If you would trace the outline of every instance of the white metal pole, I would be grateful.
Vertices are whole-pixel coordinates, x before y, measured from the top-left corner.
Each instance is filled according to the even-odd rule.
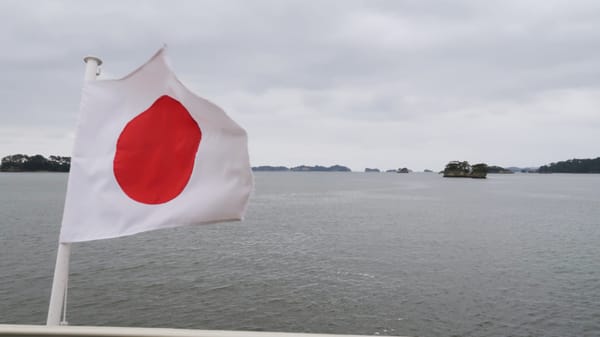
[[[69,263],[71,244],[69,243],[59,243],[52,287],[49,307],[46,325],[59,325],[61,313],[63,308],[66,307],[66,291],[68,283]],[[88,56],[83,59],[86,64],[84,79],[86,81],[95,80],[97,76],[98,67],[103,63],[98,57]]]
[[[64,302],[64,298],[68,279],[70,250],[71,246],[70,243],[59,243],[55,267],[52,287],[49,307],[46,325],[60,325],[60,318]]]

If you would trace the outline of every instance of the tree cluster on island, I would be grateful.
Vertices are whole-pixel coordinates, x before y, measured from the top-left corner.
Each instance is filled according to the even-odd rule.
[[[37,171],[60,172],[70,172],[71,157],[58,156],[52,155],[48,158],[38,154],[36,155],[30,156],[22,154],[14,154],[2,158],[0,166],[0,172],[33,172]]]
[[[482,163],[471,165],[466,161],[450,161],[446,166],[443,172],[443,177],[475,178],[485,179],[488,171],[488,167],[486,163]]]

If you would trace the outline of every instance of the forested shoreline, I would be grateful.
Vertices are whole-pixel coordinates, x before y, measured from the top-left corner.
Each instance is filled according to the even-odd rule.
[[[3,157],[1,161],[0,168],[0,172],[33,172],[37,171],[56,172],[69,172],[71,159],[70,157],[52,155],[47,158],[39,154],[31,156],[23,154],[16,154]]]
[[[593,159],[572,159],[564,161],[561,161],[547,165],[541,166],[538,171],[540,173],[600,173],[600,157]]]

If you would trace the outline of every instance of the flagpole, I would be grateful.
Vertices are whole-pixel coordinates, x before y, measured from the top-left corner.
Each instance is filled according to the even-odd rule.
[[[53,280],[48,313],[46,325],[51,326],[61,325],[61,312],[65,309],[64,312],[66,317],[66,292],[68,285],[69,262],[71,247],[71,243],[63,243],[59,242]],[[99,58],[92,56],[88,56],[83,59],[86,64],[84,79],[86,81],[95,80],[98,73],[98,67],[103,63]],[[67,324],[64,320],[62,323]]]

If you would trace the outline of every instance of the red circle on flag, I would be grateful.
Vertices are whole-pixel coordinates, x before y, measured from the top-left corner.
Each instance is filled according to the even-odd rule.
[[[146,110],[131,120],[123,129],[118,139],[113,164],[114,175],[121,189],[132,199],[145,204],[159,204],[167,202],[178,196],[186,186],[190,178],[194,167],[195,159],[202,136],[201,129],[185,107],[177,100],[167,95],[163,95],[159,98]]]

